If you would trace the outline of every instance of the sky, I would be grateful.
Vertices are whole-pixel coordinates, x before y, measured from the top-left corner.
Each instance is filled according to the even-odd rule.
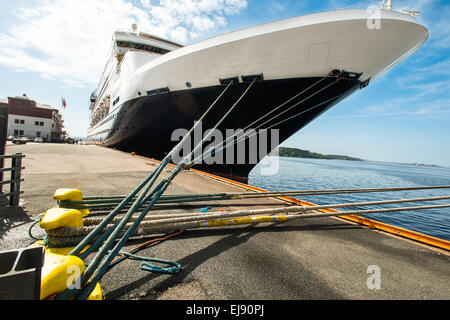
[[[0,0],[0,98],[25,94],[38,102],[60,108],[62,96],[67,100],[67,108],[62,110],[67,132],[72,136],[86,136],[89,120],[89,96],[96,87],[106,62],[112,33],[117,29],[129,29],[134,22],[140,30],[176,41],[186,45],[220,34],[276,20],[323,11],[356,7],[361,8],[376,4],[381,1],[333,0],[288,1],[274,0],[75,0]],[[375,161],[433,164],[450,167],[450,24],[450,0],[395,0],[393,8],[420,11],[418,18],[430,30],[430,38],[420,50],[375,81],[337,105],[284,142],[283,146],[300,148],[326,154],[342,154]]]

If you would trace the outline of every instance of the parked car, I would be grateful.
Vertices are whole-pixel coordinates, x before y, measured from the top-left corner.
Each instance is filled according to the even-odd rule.
[[[43,138],[37,137],[34,139],[34,142],[43,142]]]
[[[16,137],[12,135],[8,136],[7,139],[9,141],[11,141]]]
[[[17,144],[21,145],[22,144],[26,144],[27,142],[28,141],[24,138],[14,138],[12,141],[13,144]]]

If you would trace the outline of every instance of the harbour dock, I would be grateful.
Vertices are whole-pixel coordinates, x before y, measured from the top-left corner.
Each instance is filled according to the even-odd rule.
[[[448,251],[335,217],[322,217],[268,225],[252,225],[189,230],[156,246],[143,250],[140,255],[176,261],[182,265],[182,271],[174,275],[165,275],[140,271],[138,262],[128,259],[111,269],[100,281],[105,299],[188,299],[212,300],[219,299],[295,300],[312,299],[450,299],[450,272]],[[28,246],[32,241],[28,235],[28,227],[46,210],[57,205],[51,196],[59,188],[73,188],[81,190],[85,196],[121,195],[129,192],[157,167],[158,161],[93,145],[77,145],[29,143],[25,145],[7,145],[6,154],[21,153],[27,155],[23,160],[22,206],[2,213],[3,225],[0,229],[0,251]],[[167,194],[191,194],[221,192],[240,192],[253,189],[242,184],[238,184],[194,170],[187,170],[180,173],[167,190]],[[185,204],[181,207],[165,208],[165,212],[199,212],[202,207],[210,206],[217,210],[255,209],[295,205],[286,201],[273,198],[221,201],[196,204]],[[379,272],[379,285],[376,289],[369,285],[374,265]],[[142,241],[133,239],[123,249],[132,249]],[[164,178],[172,168],[167,166],[160,178]]]

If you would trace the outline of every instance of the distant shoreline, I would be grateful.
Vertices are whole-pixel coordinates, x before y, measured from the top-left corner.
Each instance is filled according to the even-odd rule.
[[[294,148],[283,147],[279,147],[278,150],[278,155],[281,157],[305,158],[312,159],[338,160],[357,161],[364,161],[361,159],[347,156],[343,155],[326,155],[308,151],[310,150],[305,150]]]
[[[446,167],[438,165],[432,164],[413,163],[407,163],[395,162],[385,161],[381,161],[365,160],[367,161],[384,163],[402,165],[406,165],[420,167],[424,167],[441,168],[446,168]]]
[[[432,164],[414,163],[405,163],[386,161],[379,161],[363,159],[342,155],[326,155],[301,149],[296,148],[284,147],[278,147],[278,156],[283,157],[301,158],[308,159],[336,160],[357,161],[363,161],[392,164],[405,165],[420,167],[443,168],[447,168],[439,165]],[[268,155],[274,156],[275,151]]]
[[[278,147],[279,152],[278,156],[283,157],[301,158],[308,159],[314,159],[335,160],[358,161],[365,161],[383,163],[403,165],[407,165],[419,167],[445,168],[449,168],[447,167],[433,164],[413,163],[406,163],[387,161],[380,161],[363,159],[342,155],[327,155],[309,151],[297,148],[285,147]],[[73,137],[74,139],[82,141],[86,141],[88,139],[85,137]],[[268,155],[273,156],[276,149]]]

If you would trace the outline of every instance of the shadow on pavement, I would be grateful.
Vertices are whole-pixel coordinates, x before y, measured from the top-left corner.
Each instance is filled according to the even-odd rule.
[[[32,221],[29,216],[25,209],[21,207],[9,207],[0,205],[0,239],[3,239],[5,234],[13,227],[17,227],[21,225],[26,224]]]

